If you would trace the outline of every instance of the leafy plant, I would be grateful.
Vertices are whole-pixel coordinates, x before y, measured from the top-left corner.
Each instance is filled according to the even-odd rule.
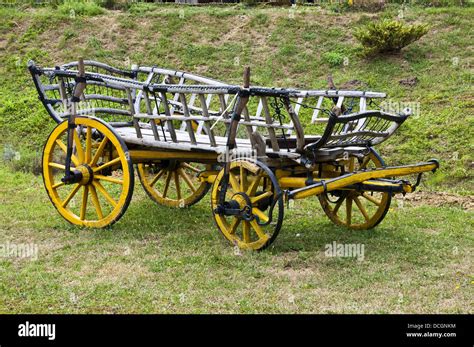
[[[71,16],[69,17],[80,16],[92,16],[99,15],[104,13],[104,9],[94,2],[83,2],[65,1],[62,5],[58,6],[58,10],[61,14]]]
[[[342,65],[344,61],[344,55],[338,52],[325,52],[327,53],[323,53],[322,58],[329,66],[333,67]]]
[[[372,54],[390,52],[396,52],[419,39],[428,32],[428,26],[424,24],[419,24],[409,25],[398,21],[385,19],[381,21],[369,23],[355,30],[354,35],[359,42],[363,45],[367,54]]]

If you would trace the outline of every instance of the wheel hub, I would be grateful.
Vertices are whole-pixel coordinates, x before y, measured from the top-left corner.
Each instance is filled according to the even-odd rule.
[[[91,183],[93,179],[93,172],[92,168],[88,165],[87,164],[83,164],[76,168],[77,171],[79,171],[82,177],[80,181],[78,183],[82,185],[87,185]]]
[[[81,185],[87,185],[91,183],[93,179],[93,172],[92,168],[88,165],[86,164],[82,164],[71,171],[69,175],[67,175],[61,179],[65,184],[71,184],[78,183]]]

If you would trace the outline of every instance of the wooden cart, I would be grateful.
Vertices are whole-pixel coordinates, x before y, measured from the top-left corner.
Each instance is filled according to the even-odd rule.
[[[283,222],[284,204],[287,200],[317,196],[325,213],[333,223],[353,229],[369,229],[380,223],[389,209],[392,195],[414,191],[420,181],[421,173],[436,170],[439,165],[436,159],[414,165],[389,167],[372,147],[387,139],[410,116],[410,109],[397,114],[384,111],[377,105],[386,94],[367,91],[282,89],[250,86],[248,68],[244,74],[243,86],[233,85],[189,73],[154,67],[135,66],[130,70],[122,70],[97,62],[80,60],[54,68],[42,68],[29,61],[29,68],[41,101],[50,115],[58,124],[47,140],[43,155],[43,174],[45,187],[53,204],[61,215],[72,224],[90,227],[107,227],[119,220],[129,205],[134,187],[134,163],[140,181],[148,195],[158,204],[170,207],[188,207],[199,201],[211,190],[211,209],[217,227],[230,242],[241,248],[258,250],[269,246],[276,238]],[[418,174],[416,184],[395,177]],[[317,134],[306,134],[312,127]]]

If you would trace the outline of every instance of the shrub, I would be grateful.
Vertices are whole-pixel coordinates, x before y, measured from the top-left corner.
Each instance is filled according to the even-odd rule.
[[[364,48],[367,54],[383,53],[388,52],[396,52],[401,50],[402,48],[419,39],[428,32],[428,26],[423,24],[408,25],[398,21],[386,19],[378,22],[373,22],[366,25],[355,30],[354,35]]]
[[[97,4],[93,2],[83,2],[65,1],[62,5],[58,6],[58,11],[64,15],[74,16],[78,15],[79,16],[93,16],[103,14],[104,12],[103,8]]]
[[[344,55],[340,53],[336,52],[325,52],[327,53],[323,53],[322,57],[323,61],[330,65],[329,66],[333,67],[342,65],[344,61]]]

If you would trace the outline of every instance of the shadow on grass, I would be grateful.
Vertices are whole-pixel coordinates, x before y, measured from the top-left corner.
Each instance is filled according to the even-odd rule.
[[[419,232],[410,223],[408,218],[404,224],[394,218],[389,217],[373,230],[356,231],[333,225],[321,211],[318,206],[310,206],[316,210],[313,216],[293,216],[291,212],[287,214],[279,235],[273,245],[263,252],[275,255],[283,255],[296,252],[324,253],[327,245],[336,242],[340,244],[360,244],[364,245],[366,255],[373,261],[401,260],[414,264],[437,260],[437,256],[433,249],[441,249],[449,246],[443,245],[441,241],[428,235]],[[210,210],[209,203],[205,197],[201,202],[191,208],[177,209],[160,206],[147,199],[141,199],[132,203],[121,221],[107,229],[91,231],[94,241],[101,243],[120,242],[138,240],[153,240],[159,242],[161,247],[171,248],[177,251],[181,250],[201,252],[208,247],[210,251],[214,251],[218,248],[232,247],[223,237],[215,225]],[[68,230],[77,232],[77,228],[71,226]]]

